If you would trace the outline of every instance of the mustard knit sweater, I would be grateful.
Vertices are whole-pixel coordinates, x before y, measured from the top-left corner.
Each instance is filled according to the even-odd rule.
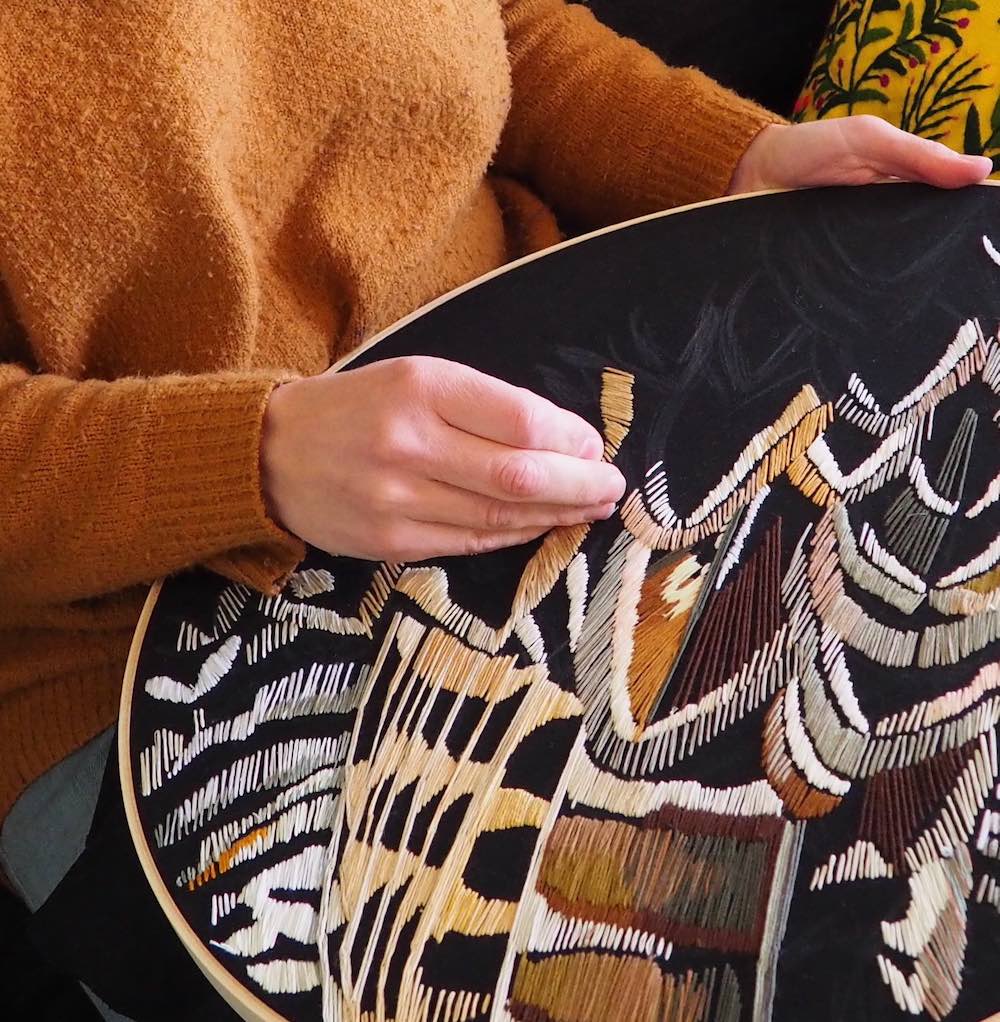
[[[160,576],[205,563],[268,592],[300,558],[301,544],[268,521],[260,493],[258,454],[263,410],[276,380],[319,372],[367,336],[431,298],[557,236],[550,214],[515,178],[576,223],[598,225],[723,193],[740,154],[771,116],[688,70],[673,70],[564,0],[93,0],[5,0],[0,25],[0,819],[27,783],[113,720],[127,651],[147,583]]]

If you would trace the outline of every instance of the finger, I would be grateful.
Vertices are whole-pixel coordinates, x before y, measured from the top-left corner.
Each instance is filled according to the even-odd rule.
[[[489,532],[574,525],[609,518],[616,505],[610,501],[589,507],[546,504],[520,503],[495,499],[460,488],[430,481],[418,481],[407,495],[411,516],[426,522]]]
[[[599,432],[581,417],[526,389],[517,387],[457,363],[450,363],[450,370],[439,374],[435,409],[442,419],[452,427],[510,447],[549,451],[591,459],[601,458],[605,444]]]
[[[848,118],[841,122],[847,136],[846,142],[853,152],[880,174],[912,181],[919,181],[945,188],[956,188],[979,182],[992,173],[992,162],[989,158],[956,153],[943,144],[907,133],[876,117]]]
[[[413,468],[431,479],[490,498],[508,502],[559,505],[587,508],[619,500],[624,493],[625,481],[620,471],[609,463],[578,458],[547,450],[520,450],[455,429],[448,429],[422,454],[422,463]]]
[[[372,559],[388,560],[395,563],[419,561],[434,557],[475,555],[515,546],[530,542],[550,531],[545,528],[533,528],[493,531],[475,530],[435,523],[408,521],[396,526],[385,544],[374,554]]]

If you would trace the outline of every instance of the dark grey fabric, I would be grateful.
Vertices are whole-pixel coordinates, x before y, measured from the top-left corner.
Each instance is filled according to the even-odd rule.
[[[57,764],[34,782],[18,799],[0,828],[0,867],[27,908],[34,913],[46,902],[83,852],[93,817],[115,732],[112,727]],[[126,1017],[114,1011],[84,986],[85,991],[105,1022],[131,1022]]]
[[[725,85],[784,115],[789,114],[816,52],[833,7],[833,0],[699,0],[695,4],[687,0],[584,0],[598,18],[621,33],[633,37],[659,54],[668,63],[680,66],[696,65]]]

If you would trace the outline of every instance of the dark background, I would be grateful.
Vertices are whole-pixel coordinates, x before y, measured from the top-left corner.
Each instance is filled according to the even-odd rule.
[[[661,0],[583,0],[604,23],[650,47],[672,65],[696,65],[727,86],[783,115],[789,114],[817,50],[834,4],[831,0]]]
[[[630,35],[659,53],[668,63],[698,66],[728,86],[778,112],[788,114],[815,53],[832,6],[832,0],[682,0],[589,0],[588,5],[599,18],[623,34]],[[25,914],[14,898],[0,886],[0,1015],[14,1022],[97,1022],[98,1016],[73,983],[49,970],[28,944],[24,935]]]

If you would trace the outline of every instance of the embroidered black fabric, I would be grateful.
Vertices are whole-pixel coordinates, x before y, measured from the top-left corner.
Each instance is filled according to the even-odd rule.
[[[268,947],[239,951],[235,933],[257,917],[242,897],[264,867],[276,867],[314,847],[412,853],[425,869],[445,871],[459,836],[475,833],[460,883],[489,903],[509,902],[521,911],[539,893],[567,919],[611,922],[627,918],[593,899],[559,894],[568,870],[581,890],[608,865],[588,865],[587,845],[569,866],[555,852],[562,837],[597,827],[609,848],[661,840],[651,861],[679,868],[666,846],[683,840],[691,861],[736,871],[719,889],[738,908],[696,907],[634,881],[628,924],[666,942],[638,956],[667,992],[693,975],[707,992],[702,1022],[743,1022],[767,999],[773,1022],[888,1022],[906,1015],[978,1022],[1000,1009],[1000,856],[989,842],[990,814],[998,810],[995,723],[869,773],[817,752],[832,781],[807,757],[823,736],[794,737],[793,683],[763,670],[773,630],[807,619],[832,631],[816,595],[809,606],[794,603],[797,557],[803,578],[823,571],[824,542],[849,549],[852,535],[869,567],[841,555],[843,599],[895,634],[917,635],[961,621],[962,613],[925,602],[905,611],[902,579],[918,574],[928,589],[950,589],[966,565],[977,609],[975,639],[951,635],[961,655],[923,641],[928,663],[892,659],[870,630],[843,641],[843,670],[852,678],[852,700],[818,653],[836,725],[868,728],[868,759],[920,709],[922,723],[942,713],[950,722],[974,706],[984,721],[1000,704],[990,687],[969,688],[998,664],[997,609],[988,609],[1000,504],[985,500],[998,468],[1000,269],[989,237],[1000,236],[1000,191],[985,187],[946,194],[915,185],[783,194],[711,206],[608,232],[468,289],[374,346],[358,363],[415,352],[456,359],[546,395],[607,429],[607,369],[629,378],[634,414],[615,458],[637,496],[579,545],[583,589],[561,580],[533,610],[544,653],[510,633],[497,652],[525,671],[539,663],[578,710],[545,718],[502,754],[504,739],[542,681],[497,696],[399,688],[407,654],[392,632],[404,616],[416,635],[447,632],[441,618],[413,596],[394,591],[382,602],[366,635],[316,624],[356,616],[381,567],[311,552],[286,607],[233,591],[203,572],[172,579],[165,587],[141,649],[133,701],[133,771],[160,734],[193,742],[217,723],[256,714],[256,731],[210,745],[148,785],[137,801],[164,883],[220,964],[288,1019],[320,1019],[319,986],[291,993],[268,988],[251,967],[314,960],[286,930]],[[666,703],[644,723],[634,676],[625,697],[639,730],[624,740],[581,684],[594,673],[580,658],[585,641],[605,642],[609,664],[620,654],[588,613],[625,542],[634,544],[641,514],[670,523],[657,505],[656,472],[666,480],[676,520],[692,520],[753,438],[766,435],[806,387],[817,398],[795,428],[815,429],[842,478],[862,473],[881,445],[899,434],[907,463],[824,510],[806,471],[777,466],[717,589],[663,683]],[[135,1019],[196,1018],[207,987],[166,929],[131,854],[114,777],[87,853],[36,923],[63,963]],[[629,955],[592,942],[570,949],[535,942],[517,945],[512,973],[497,987],[515,936],[450,928],[419,946],[420,984],[484,999],[469,1018],[490,1018],[487,994],[505,998],[515,1019],[591,1018],[530,978],[586,964],[579,981],[599,991],[604,967]],[[319,885],[270,892],[329,921],[321,983],[350,984],[362,1010],[402,1011],[422,910],[406,914],[407,889],[374,886],[343,918],[329,914]],[[447,751],[449,762],[501,763],[499,789],[529,794],[552,807],[545,826],[527,821],[479,830],[471,809],[477,793],[423,799],[420,781],[375,784],[352,815],[380,821],[377,833],[346,822],[336,804],[354,771],[373,770],[389,739]],[[422,565],[447,579],[449,599],[490,628],[502,628],[537,544],[474,559],[444,559]],[[656,723],[717,696],[741,664],[754,663],[763,696],[641,770],[619,747],[651,748]],[[332,823],[294,827],[278,848],[242,858],[255,811],[262,827],[277,818],[276,795],[329,766]],[[268,716],[254,699],[269,685],[312,669],[373,665],[366,681],[332,682],[326,708]],[[642,813],[625,811],[637,781],[731,792],[756,783],[777,810],[692,810],[687,794]],[[933,915],[937,929],[923,942],[885,936],[913,905],[930,910],[921,885],[951,874],[960,921]],[[994,772],[951,853],[928,838],[969,768]],[[561,793],[582,758],[611,778],[623,801],[610,806]],[[952,387],[910,433],[858,424],[873,414],[899,417]],[[233,781],[250,754],[288,750],[280,780],[269,786],[266,762],[246,783]],[[951,986],[932,978],[927,996],[900,992],[910,977],[944,959],[959,971]],[[672,548],[703,566],[723,554],[714,528]],[[202,684],[207,654],[230,642],[216,687]],[[871,874],[841,883],[855,846]],[[229,827],[224,869],[211,835]],[[857,580],[895,573],[877,592]],[[645,577],[676,568],[652,556]],[[235,900],[221,923],[219,891]],[[87,918],[87,941],[67,921]],[[201,791],[208,811],[184,808]]]

